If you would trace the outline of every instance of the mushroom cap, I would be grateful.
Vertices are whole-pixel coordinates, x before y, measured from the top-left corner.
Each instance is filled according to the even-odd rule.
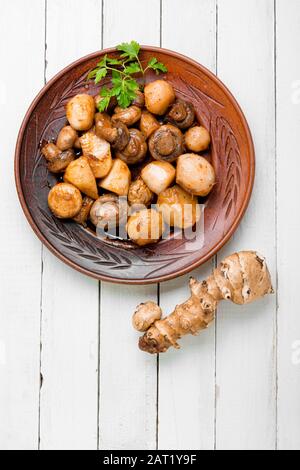
[[[146,206],[150,205],[153,199],[154,195],[153,193],[146,184],[143,180],[141,176],[139,176],[136,180],[132,182],[129,188],[128,197],[128,201],[130,205],[137,205],[137,204]]]
[[[181,99],[177,99],[175,103],[172,106],[168,114],[167,118],[172,122],[181,129],[186,129],[190,127],[193,123],[195,119],[195,110],[193,104]]]
[[[48,204],[50,209],[55,216],[59,218],[65,219],[74,217],[78,214],[81,209],[82,205],[82,197],[80,191],[76,187],[71,184],[65,183],[59,183],[52,188],[49,193],[48,198]]]
[[[140,130],[132,128],[133,129],[129,129],[129,141],[126,147],[122,150],[116,152],[116,157],[119,158],[125,162],[130,165],[138,163],[144,160],[147,152],[148,147],[144,136]]]
[[[120,198],[114,194],[105,194],[96,200],[93,205],[90,212],[90,219],[94,226],[104,229],[110,228],[114,228],[120,225],[125,224],[127,220],[128,208],[127,202],[124,198]]]
[[[157,129],[151,136],[149,140],[149,149],[152,156],[155,160],[170,162],[174,161],[183,153],[184,149],[184,140],[182,132],[176,127],[170,124],[166,124]]]

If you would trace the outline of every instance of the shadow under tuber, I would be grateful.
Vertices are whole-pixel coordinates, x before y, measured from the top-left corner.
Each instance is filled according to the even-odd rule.
[[[243,251],[227,257],[207,279],[201,282],[194,278],[190,279],[191,296],[185,303],[176,306],[175,310],[168,317],[161,319],[162,313],[160,307],[153,302],[142,303],[137,308],[133,317],[133,326],[139,331],[146,332],[139,340],[139,347],[143,351],[153,354],[166,352],[171,347],[179,349],[178,339],[188,334],[197,335],[215,320],[215,314],[218,304],[222,300],[230,300],[236,304],[242,305],[250,303],[268,294],[274,293],[272,286],[270,274],[264,257],[253,251]]]

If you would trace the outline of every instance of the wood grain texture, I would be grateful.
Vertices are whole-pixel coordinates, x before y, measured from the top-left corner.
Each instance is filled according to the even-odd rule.
[[[299,0],[217,0],[217,15],[215,1],[141,0],[104,0],[104,46],[112,46],[121,41],[135,39],[143,43],[161,45],[186,53],[214,71],[217,64],[220,78],[227,84],[243,107],[253,132],[257,156],[257,178],[251,205],[239,231],[218,258],[239,249],[257,249],[266,255],[276,281],[276,208],[277,204],[278,276],[278,325],[276,321],[276,297],[270,297],[251,306],[241,308],[224,302],[218,312],[216,352],[216,384],[214,374],[215,348],[213,328],[195,338],[184,338],[181,351],[170,352],[160,358],[159,399],[157,404],[157,358],[141,354],[137,347],[138,334],[131,328],[131,313],[140,301],[157,298],[156,287],[121,287],[103,284],[101,294],[101,324],[98,323],[98,284],[74,272],[44,250],[43,287],[41,283],[41,246],[25,221],[14,190],[13,155],[17,132],[24,114],[34,96],[44,83],[45,13],[43,0],[2,2],[0,21],[0,59],[8,71],[15,70],[17,57],[23,80],[15,73],[0,74],[0,106],[1,162],[0,185],[2,215],[1,222],[0,349],[0,449],[37,449],[39,444],[42,449],[73,449],[96,448],[127,449],[165,448],[272,449],[277,448],[300,450],[300,404],[299,400],[300,336],[299,303],[297,296],[299,277],[297,273],[299,229],[297,181],[300,98],[299,42],[300,6]],[[101,48],[101,0],[48,0],[47,45],[48,79],[74,59]],[[166,314],[188,296],[187,281],[183,278],[161,286],[161,304]],[[277,87],[277,201],[275,195],[275,83]],[[98,355],[99,325],[100,329],[100,398],[98,403]],[[210,264],[196,272],[198,277],[206,276],[211,268]],[[42,344],[41,371],[44,379],[40,397],[40,340]],[[41,286],[42,292],[42,335],[40,339]],[[275,76],[274,46],[277,50],[277,72]],[[278,359],[278,376],[276,381],[276,355]],[[156,408],[159,408],[158,435]],[[77,33],[85,26],[84,34]]]
[[[159,449],[214,449],[215,391],[215,353],[214,328],[212,327],[198,338],[185,338],[182,342],[182,348],[180,352],[174,350],[159,358],[159,422],[158,435]],[[189,1],[189,7],[179,0],[164,0],[162,12],[162,46],[185,54],[193,58],[214,72],[216,67],[216,0],[208,0],[201,2],[195,0]],[[188,280],[190,276],[181,278],[161,285],[160,296],[160,304],[165,314],[169,314],[175,306],[189,297]],[[205,277],[211,272],[212,262],[190,274],[199,277]],[[174,31],[184,31],[184,34],[174,35]],[[196,28],[199,33],[195,42],[194,36]]]
[[[300,402],[299,398],[300,382],[300,305],[298,293],[299,285],[298,265],[300,258],[298,246],[300,233],[299,216],[299,192],[298,176],[299,166],[298,149],[300,113],[300,65],[299,61],[300,51],[299,35],[300,19],[300,6],[297,0],[290,1],[288,9],[285,1],[277,0],[277,140],[277,184],[278,192],[277,196],[278,218],[278,298],[279,302],[278,315],[278,413],[278,449],[283,450],[300,450]]]
[[[257,170],[253,197],[248,211],[238,231],[226,248],[218,254],[219,261],[229,253],[243,249],[255,249],[266,256],[275,282],[276,276],[275,222],[275,100],[274,77],[274,0],[259,1],[253,0],[242,2],[235,0],[218,0],[218,74],[236,96],[246,113],[253,135],[256,152]],[[276,297],[274,296],[242,308],[226,304],[219,307],[217,335],[217,390],[218,388],[216,443],[218,449],[275,449],[276,443]]]
[[[139,352],[137,347],[138,335],[134,331],[131,324],[131,317],[137,304],[146,299],[157,301],[157,289],[155,285],[147,287],[119,286],[102,283],[101,293],[100,356],[100,398],[99,405],[100,427],[100,449],[156,449],[157,364],[156,357],[146,356]],[[133,38],[142,44],[159,45],[160,31],[160,1],[130,0],[126,2],[119,0],[104,0],[104,47],[114,46],[123,41],[129,41]]]
[[[41,390],[40,411],[40,449],[82,450],[97,448],[98,430],[97,416],[98,412],[98,310],[99,303],[98,292],[98,283],[77,273],[57,260],[48,250],[44,248],[43,261],[43,272],[42,331],[41,342],[42,346],[41,367],[43,378],[43,386]],[[88,0],[83,8],[82,2],[72,0],[47,0],[47,79],[77,58],[101,47],[101,1]],[[84,24],[90,25],[83,34],[79,34]]]
[[[14,150],[18,129],[24,114],[31,101],[43,84],[44,68],[44,1],[34,0],[29,5],[21,0],[1,4],[0,29],[0,61],[10,71],[15,69],[18,56],[18,66],[22,72],[22,86],[19,74],[15,73],[0,74],[0,100],[1,166],[0,179],[1,209],[2,213],[0,243],[1,274],[0,295],[1,300],[0,317],[0,445],[1,450],[37,449],[38,443],[39,361],[39,350],[41,271],[41,244],[33,235],[24,217],[18,202],[14,186],[13,161]],[[16,30],[22,39],[22,48],[16,38]],[[34,59],[29,61],[26,51],[30,50]],[[10,100],[14,97],[12,106]]]

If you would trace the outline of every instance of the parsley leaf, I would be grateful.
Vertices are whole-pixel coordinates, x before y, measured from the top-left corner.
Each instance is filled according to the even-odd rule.
[[[156,74],[158,74],[161,72],[167,72],[168,70],[166,66],[162,63],[160,61],[159,63],[157,59],[153,57],[153,59],[152,57],[148,63],[147,69],[148,68],[152,69],[156,71]]]
[[[141,70],[140,66],[138,62],[133,62],[124,68],[125,73],[129,74],[129,75],[141,72]]]
[[[111,88],[104,86],[100,92],[101,100],[99,101],[98,108],[100,112],[105,111],[108,107],[112,97],[116,97],[118,104],[123,108],[129,107],[136,97],[139,86],[137,80],[132,76],[138,73],[144,75],[148,69],[152,69],[158,74],[161,72],[167,72],[167,68],[154,57],[150,59],[146,68],[144,69],[139,57],[140,46],[135,40],[128,43],[123,43],[117,46],[117,50],[121,53],[119,57],[110,57],[106,54],[99,62],[94,70],[90,71],[87,77],[88,80],[94,80],[96,84],[100,83],[110,72],[111,76]]]
[[[129,43],[123,43],[117,46],[117,50],[124,53],[120,56],[123,58],[127,57],[129,59],[133,59],[137,57],[140,51],[140,46],[136,41],[132,41]]]
[[[95,78],[95,84],[97,84],[104,78],[105,78],[108,72],[108,70],[107,69],[103,67],[104,68],[100,68],[96,73]]]

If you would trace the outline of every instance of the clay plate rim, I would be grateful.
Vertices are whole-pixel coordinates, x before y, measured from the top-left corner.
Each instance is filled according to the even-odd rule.
[[[170,280],[184,275],[210,260],[231,238],[237,229],[248,207],[254,184],[255,174],[255,153],[253,141],[249,126],[244,114],[240,106],[230,91],[219,78],[198,62],[179,53],[168,49],[152,46],[141,45],[141,49],[150,52],[162,52],[199,68],[223,90],[236,109],[243,124],[246,132],[250,149],[250,180],[242,206],[239,213],[225,237],[218,243],[204,256],[189,266],[167,275],[157,277],[150,280],[140,279],[116,279],[109,276],[99,275],[78,265],[67,258],[50,243],[36,225],[26,203],[22,189],[20,174],[20,162],[21,148],[24,135],[30,117],[41,98],[45,95],[52,85],[75,67],[86,61],[95,59],[100,55],[109,54],[116,52],[116,48],[107,48],[87,55],[75,61],[55,75],[41,90],[30,106],[24,118],[18,135],[15,152],[14,167],[15,180],[17,192],[23,211],[31,227],[42,243],[56,256],[66,264],[81,273],[98,280],[105,281],[117,284],[138,285],[142,285],[153,284]]]

